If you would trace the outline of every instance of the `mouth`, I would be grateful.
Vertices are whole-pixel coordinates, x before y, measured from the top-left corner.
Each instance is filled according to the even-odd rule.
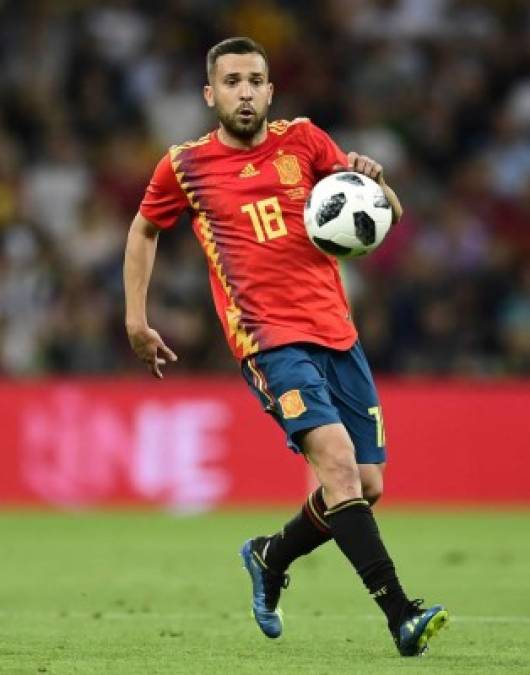
[[[252,108],[248,107],[243,107],[245,108],[239,108],[237,111],[237,115],[241,118],[245,120],[250,120],[254,115],[255,117],[255,112]]]

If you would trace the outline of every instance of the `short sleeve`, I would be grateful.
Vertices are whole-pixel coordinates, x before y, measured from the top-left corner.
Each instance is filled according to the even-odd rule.
[[[140,212],[148,221],[161,228],[169,228],[176,224],[184,210],[189,207],[189,200],[178,183],[171,165],[170,154],[166,154],[160,161],[155,169],[140,206]]]
[[[314,152],[313,165],[315,172],[318,176],[328,175],[334,171],[334,167],[338,165],[346,167],[348,162],[346,154],[340,149],[327,133],[312,123],[309,123],[309,134]]]

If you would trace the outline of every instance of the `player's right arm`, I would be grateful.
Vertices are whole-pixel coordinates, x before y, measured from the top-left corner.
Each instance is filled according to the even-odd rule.
[[[138,357],[149,366],[153,375],[159,378],[163,377],[160,367],[166,363],[166,358],[172,361],[176,361],[177,357],[163,341],[157,331],[148,326],[146,311],[146,298],[155,258],[158,238],[159,228],[148,221],[142,214],[138,213],[132,222],[128,235],[124,261],[124,281],[126,312],[126,328],[130,344]]]
[[[177,357],[163,341],[158,332],[148,325],[146,309],[147,294],[155,259],[159,232],[174,225],[188,205],[188,200],[176,180],[169,156],[165,155],[156,167],[139,210],[130,227],[125,253],[124,266],[124,280],[126,311],[126,328],[130,344],[138,357],[148,365],[154,376],[162,378],[161,366],[165,364],[167,360],[176,361]]]

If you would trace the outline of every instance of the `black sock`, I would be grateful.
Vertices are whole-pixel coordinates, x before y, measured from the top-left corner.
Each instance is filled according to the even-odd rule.
[[[403,614],[410,604],[398,580],[393,563],[381,539],[377,525],[368,503],[362,499],[351,499],[336,505],[325,512],[325,516],[337,545],[352,564],[373,597],[386,616],[391,631],[395,633],[402,620]]]
[[[265,543],[262,555],[267,565],[275,571],[284,571],[296,558],[309,553],[332,538],[331,533],[324,516],[326,506],[322,496],[322,490],[320,486],[316,491],[309,495],[300,512],[283,527],[282,531],[268,538],[268,544]]]

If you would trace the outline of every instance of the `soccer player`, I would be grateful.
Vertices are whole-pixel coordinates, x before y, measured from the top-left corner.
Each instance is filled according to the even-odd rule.
[[[281,590],[288,585],[287,569],[294,560],[332,539],[346,556],[387,618],[388,627],[402,656],[422,655],[431,637],[444,625],[449,615],[441,605],[423,609],[421,600],[410,600],[403,591],[391,559],[383,543],[370,506],[380,497],[385,456],[383,421],[375,387],[349,311],[336,260],[320,252],[308,241],[303,222],[303,206],[311,188],[320,178],[341,167],[357,171],[379,181],[392,207],[394,223],[403,212],[395,193],[384,183],[382,167],[369,157],[343,153],[326,133],[304,118],[268,123],[267,117],[273,94],[265,50],[249,38],[232,38],[215,45],[207,54],[208,83],[204,88],[205,103],[217,113],[219,128],[199,139],[171,147],[156,168],[129,233],[124,266],[127,331],[132,348],[159,379],[163,365],[178,358],[146,320],[146,298],[160,230],[174,226],[185,209],[192,214],[193,229],[207,257],[213,299],[229,345],[240,364],[244,378],[265,409],[285,431],[289,446],[313,466],[319,485],[292,520],[273,536],[258,536],[244,543],[240,553],[252,581],[253,610],[256,621],[266,637],[277,638],[282,632],[282,617],[278,606]]]

